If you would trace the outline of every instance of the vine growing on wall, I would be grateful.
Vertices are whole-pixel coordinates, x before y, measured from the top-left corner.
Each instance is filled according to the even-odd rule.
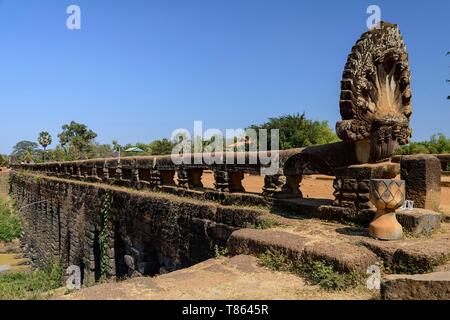
[[[106,279],[109,256],[108,255],[109,244],[108,246],[108,228],[110,217],[110,207],[111,195],[108,190],[103,197],[102,206],[102,227],[101,232],[99,237],[100,251],[101,256],[100,261],[100,267],[101,277]]]

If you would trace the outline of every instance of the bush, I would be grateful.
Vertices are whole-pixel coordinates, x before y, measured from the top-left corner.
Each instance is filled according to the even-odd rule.
[[[330,291],[341,291],[358,286],[361,279],[357,274],[352,272],[346,273],[341,273],[336,271],[333,266],[323,261],[315,261],[306,259],[302,259],[299,261],[290,261],[284,253],[268,251],[259,257],[261,265],[266,267],[273,271],[291,272],[305,279],[308,284],[313,285],[318,285],[325,290]]]
[[[280,149],[282,150],[294,148],[298,148],[331,143],[339,141],[339,139],[326,121],[315,121],[306,118],[305,114],[293,114],[269,119],[266,123],[259,125],[253,125],[248,128],[253,129],[267,129],[270,142],[270,129],[279,129]]]
[[[0,275],[0,300],[22,300],[26,299],[30,300],[43,299],[47,298],[46,293],[57,288],[61,287],[62,281],[62,271],[60,263],[50,263],[42,270],[37,270],[32,272],[12,273],[7,273]]]
[[[402,155],[417,154],[437,154],[450,153],[450,139],[443,134],[438,134],[432,136],[429,141],[415,142],[411,142],[410,144],[403,146],[399,149],[397,153]]]
[[[0,241],[6,242],[10,242],[19,237],[21,232],[21,226],[19,218],[14,211],[10,203],[4,199],[0,199]]]

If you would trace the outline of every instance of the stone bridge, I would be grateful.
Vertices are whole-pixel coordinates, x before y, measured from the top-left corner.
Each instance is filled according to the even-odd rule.
[[[437,211],[439,207],[441,163],[436,157],[424,155],[392,158],[399,146],[408,143],[411,132],[408,122],[412,112],[408,58],[403,40],[396,26],[383,22],[379,28],[365,33],[353,48],[344,70],[340,103],[342,120],[336,124],[337,134],[343,141],[337,143],[279,152],[279,171],[273,175],[264,176],[264,187],[260,194],[247,192],[242,182],[246,174],[259,175],[264,166],[260,161],[250,165],[250,154],[224,153],[223,158],[243,158],[247,160],[244,164],[174,164],[170,156],[130,157],[41,164],[19,164],[12,167],[10,186],[12,196],[16,200],[22,217],[24,230],[23,241],[25,251],[38,266],[53,260],[61,260],[63,267],[74,265],[80,266],[84,283],[92,283],[103,277],[123,278],[139,275],[155,275],[190,266],[211,257],[222,248],[226,247],[231,235],[238,230],[258,225],[264,213],[258,206],[267,210],[329,220],[351,222],[366,228],[375,215],[375,208],[371,201],[370,181],[374,179],[395,179],[399,174],[406,183],[406,199],[414,200],[416,207]],[[303,176],[312,174],[322,174],[334,176],[334,200],[320,199],[304,199],[300,187]],[[208,188],[203,185],[202,176],[206,170],[214,173],[214,188]],[[386,96],[396,96],[392,101]]]

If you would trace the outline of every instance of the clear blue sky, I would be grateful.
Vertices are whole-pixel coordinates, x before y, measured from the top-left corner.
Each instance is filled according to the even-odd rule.
[[[368,4],[378,4],[382,10],[382,19],[399,24],[408,47],[413,78],[414,114],[412,124],[415,140],[427,139],[433,133],[442,132],[450,136],[450,103],[445,99],[450,93],[450,86],[444,82],[450,75],[450,56],[444,56],[450,49],[450,1],[372,1],[208,0],[154,0],[148,1],[128,0],[0,0],[0,113],[0,152],[8,153],[18,140],[36,140],[38,132],[45,129],[53,135],[55,140],[62,124],[74,120],[85,123],[99,134],[98,141],[106,144],[117,138],[122,143],[148,141],[169,136],[175,128],[193,129],[193,120],[203,120],[205,128],[239,128],[264,121],[269,117],[304,111],[313,119],[328,120],[333,128],[338,117],[339,84],[347,56],[356,40],[366,29]],[[80,5],[82,12],[82,30],[72,32],[66,28],[66,8],[71,4]]]

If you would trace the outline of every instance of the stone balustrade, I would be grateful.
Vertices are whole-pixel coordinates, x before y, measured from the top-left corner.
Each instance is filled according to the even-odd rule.
[[[224,153],[220,155],[223,159],[234,157],[236,163],[238,158],[245,159],[245,164],[194,164],[194,155],[192,155],[191,164],[175,165],[170,156],[143,156],[86,160],[62,162],[52,162],[40,164],[17,164],[12,166],[13,170],[18,171],[22,170],[48,176],[94,183],[102,183],[141,190],[164,191],[174,193],[199,193],[220,194],[247,193],[242,183],[245,174],[261,175],[261,169],[265,166],[269,168],[270,164],[263,165],[259,159],[259,154],[249,153]],[[283,166],[291,157],[301,153],[302,149],[279,151],[279,157],[275,157],[280,163],[278,174],[266,177],[263,191],[260,196],[267,198],[278,196],[285,198],[301,196],[300,187],[301,178],[296,174],[285,176],[283,172]],[[212,171],[214,179],[214,188],[204,188],[202,181],[204,171]],[[255,164],[251,164],[249,159],[258,159]],[[266,157],[272,156],[269,151]]]
[[[262,169],[271,165],[270,163],[262,165],[260,154],[250,153],[224,153],[215,155],[226,159],[234,157],[235,161],[223,161],[228,164],[196,164],[193,160],[196,155],[192,155],[191,164],[176,165],[170,156],[151,156],[112,158],[65,162],[53,162],[42,164],[21,164],[12,166],[13,171],[25,171],[65,179],[112,185],[140,190],[158,191],[205,200],[218,200],[225,204],[239,204],[250,205],[271,204],[279,200],[303,198],[301,183],[304,175],[321,174],[334,176],[334,201],[330,200],[328,205],[322,203],[318,209],[331,216],[361,217],[368,217],[373,214],[374,206],[370,203],[368,184],[371,179],[392,179],[400,174],[400,164],[389,161],[373,164],[358,164],[354,143],[348,142],[338,142],[331,144],[279,151],[272,160],[278,162],[278,170],[272,175],[264,175],[264,182],[261,192],[253,193],[245,189],[243,182],[246,175],[262,175]],[[204,187],[202,178],[206,170],[212,173],[213,182]],[[236,164],[239,158],[244,159],[243,164]],[[249,159],[258,159],[253,165]],[[262,154],[270,159],[271,154]]]

